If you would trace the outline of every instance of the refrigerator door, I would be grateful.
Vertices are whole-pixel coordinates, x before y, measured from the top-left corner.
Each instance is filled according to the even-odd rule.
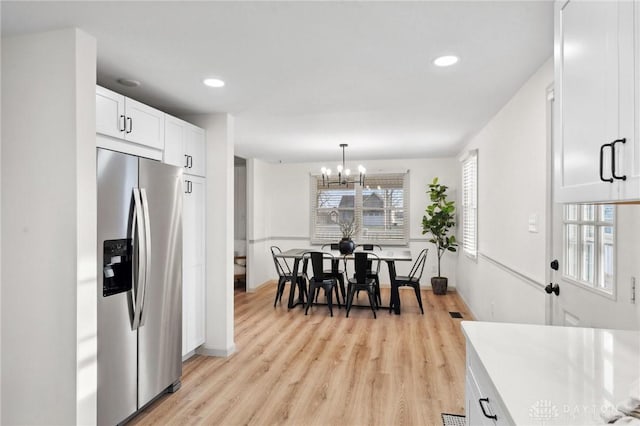
[[[97,195],[98,203],[97,226],[98,260],[97,345],[98,379],[97,394],[97,421],[99,425],[114,425],[128,417],[136,411],[137,375],[137,332],[132,330],[131,290],[132,282],[131,261],[126,261],[127,253],[131,254],[130,218],[132,211],[132,200],[133,188],[138,185],[138,158],[107,150],[97,149]]]
[[[140,326],[138,330],[138,408],[142,407],[180,378],[182,371],[181,349],[182,343],[182,168],[172,166],[141,158],[139,162],[139,187],[146,197],[148,224],[150,230],[149,265]]]

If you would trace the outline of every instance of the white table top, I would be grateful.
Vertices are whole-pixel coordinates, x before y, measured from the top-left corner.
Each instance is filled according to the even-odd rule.
[[[519,425],[584,425],[605,423],[600,415],[601,410],[610,410],[628,397],[631,383],[640,378],[640,332],[583,328],[463,321],[462,328],[469,341],[473,346],[514,422]]]
[[[411,261],[412,259],[410,250],[406,249],[388,249],[390,250],[374,251],[367,251],[378,256],[382,261]],[[322,250],[310,248],[293,248],[295,249],[290,249],[276,255],[276,257],[287,258],[302,258],[302,256],[305,252],[314,251],[322,251]],[[336,251],[324,251],[337,257],[343,258],[343,255]],[[352,259],[354,255],[346,255],[346,259]]]

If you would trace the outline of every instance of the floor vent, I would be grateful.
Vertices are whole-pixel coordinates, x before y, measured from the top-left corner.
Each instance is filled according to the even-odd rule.
[[[450,316],[453,318],[463,318],[462,314],[459,312],[449,312]]]

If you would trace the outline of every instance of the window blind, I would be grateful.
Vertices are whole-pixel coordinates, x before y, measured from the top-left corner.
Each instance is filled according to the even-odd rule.
[[[408,243],[408,193],[408,172],[398,174],[385,174],[367,175],[364,186],[354,185],[348,188],[323,187],[321,178],[317,176],[311,176],[311,243],[318,244],[337,242],[342,238],[339,223],[352,220],[356,223],[358,231],[352,238],[359,244],[370,243],[400,245]]]
[[[477,257],[477,151],[473,151],[469,155],[463,162],[462,167],[462,177],[463,195],[462,199],[463,215],[463,233],[462,237],[463,241],[463,251],[467,254],[473,257]]]

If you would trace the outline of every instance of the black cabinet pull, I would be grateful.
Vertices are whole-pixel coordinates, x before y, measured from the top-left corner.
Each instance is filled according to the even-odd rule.
[[[185,161],[185,166],[183,167],[188,168],[189,166],[189,155],[185,154],[184,153]]]
[[[615,150],[615,145],[618,143],[626,144],[626,138],[621,138],[623,139],[618,139],[614,141],[610,144],[612,153],[611,154],[611,161],[612,177],[615,179],[626,181],[627,177],[626,175],[620,176],[616,175],[616,171]]]
[[[122,132],[124,132],[126,129],[126,119],[125,115],[120,115],[121,122],[122,124],[122,128],[118,129]]]
[[[613,183],[614,179],[613,178],[605,179],[603,175],[604,149],[607,147],[613,148],[611,144],[607,143],[608,144],[603,144],[600,149],[599,168],[599,172],[601,181],[606,182]],[[613,151],[612,153],[612,159],[613,157]]]
[[[188,168],[192,168],[193,164],[193,157],[190,155],[188,155]]]
[[[479,401],[480,406],[482,411],[485,416],[486,417],[492,419],[497,420],[497,415],[489,415],[485,409],[483,402],[489,403],[489,398],[480,398]]]
[[[128,120],[129,127],[128,131],[125,132],[127,133],[131,133],[132,131],[132,119],[131,117],[127,117],[127,122]]]
[[[191,193],[191,181],[187,180],[185,182],[187,187],[185,191],[186,195],[187,194]]]

